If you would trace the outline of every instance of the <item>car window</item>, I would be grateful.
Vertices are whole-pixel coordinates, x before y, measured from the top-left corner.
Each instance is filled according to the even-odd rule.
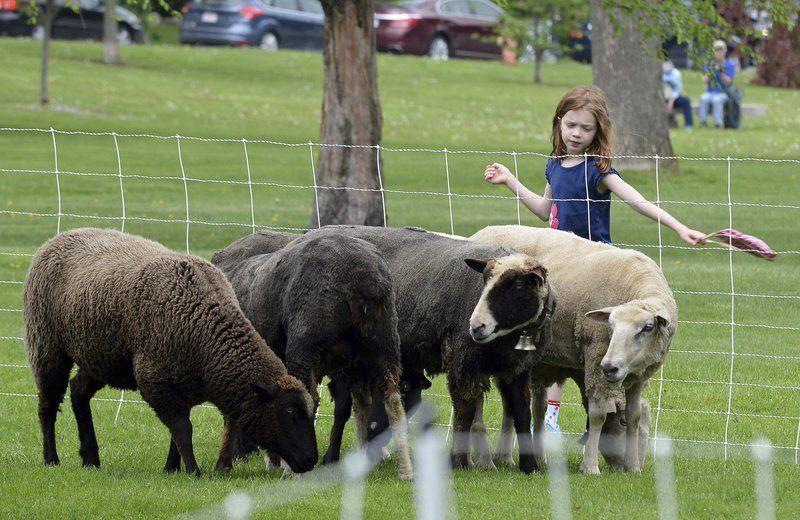
[[[482,1],[476,1],[474,0],[470,2],[472,9],[473,13],[478,16],[489,18],[494,20],[499,19],[501,13],[499,9],[495,6]]]
[[[272,0],[272,5],[277,8],[292,10],[298,10],[297,4],[296,0]]]
[[[300,9],[305,12],[316,14],[325,14],[320,3],[318,0],[299,0]]]
[[[464,0],[449,0],[451,1],[442,2],[440,5],[440,11],[444,13],[453,14],[470,14],[469,4]]]

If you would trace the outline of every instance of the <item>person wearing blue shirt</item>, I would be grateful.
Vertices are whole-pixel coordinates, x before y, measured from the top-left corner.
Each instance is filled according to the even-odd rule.
[[[715,128],[719,129],[723,128],[723,112],[724,106],[728,99],[727,92],[732,85],[736,70],[736,65],[732,60],[726,59],[727,47],[724,41],[716,40],[713,45],[715,59],[710,66],[704,68],[703,81],[707,84],[706,91],[700,96],[699,115],[701,125],[705,127],[710,107],[712,111]]]
[[[611,192],[623,200],[635,211],[675,231],[684,242],[692,245],[705,242],[705,233],[689,228],[660,207],[649,202],[633,187],[621,178],[619,172],[612,167],[613,126],[606,97],[602,90],[594,86],[574,87],[559,102],[552,120],[551,142],[553,147],[545,169],[546,183],[542,197],[523,185],[507,167],[499,163],[491,163],[484,169],[484,179],[489,183],[503,185],[519,197],[521,203],[542,220],[549,221],[551,228],[573,233],[592,241],[611,243],[610,222]],[[547,391],[548,406],[545,416],[545,430],[559,432],[558,417],[564,382],[552,385]]]
[[[685,130],[691,130],[693,125],[692,107],[690,99],[683,93],[682,76],[680,71],[675,67],[671,61],[667,60],[662,64],[662,79],[667,111],[670,115],[674,109],[680,110],[684,116]]]

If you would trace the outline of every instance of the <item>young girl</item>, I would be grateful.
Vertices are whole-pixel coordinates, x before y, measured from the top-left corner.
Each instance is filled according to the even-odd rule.
[[[545,169],[546,183],[543,196],[535,194],[519,182],[506,166],[494,162],[486,167],[484,177],[487,182],[506,185],[513,193],[518,194],[524,205],[542,220],[549,220],[551,228],[569,231],[589,240],[611,243],[610,224],[610,198],[612,192],[638,212],[674,230],[682,240],[691,245],[704,241],[704,233],[689,228],[665,211],[645,200],[639,192],[622,179],[617,171],[611,167],[612,142],[612,124],[605,95],[598,87],[589,86],[572,88],[559,102],[552,123],[552,152]],[[559,430],[557,421],[563,385],[556,384],[548,389],[548,407],[545,424],[548,430]]]

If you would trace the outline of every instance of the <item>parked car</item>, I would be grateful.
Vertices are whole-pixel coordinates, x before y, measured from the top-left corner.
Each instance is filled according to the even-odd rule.
[[[379,51],[424,55],[436,59],[445,60],[454,57],[487,58],[494,59],[501,58],[502,50],[498,44],[495,29],[503,12],[501,8],[487,0],[411,0],[403,2],[381,5],[375,8],[375,26],[376,44]]]
[[[103,40],[103,19],[105,8],[102,0],[81,0],[68,4],[63,0],[55,0],[58,10],[53,22],[51,37],[55,39]],[[26,13],[28,0],[0,0],[0,34],[14,36],[28,36],[41,39],[45,31],[41,25],[29,23],[29,17]],[[122,44],[140,43],[144,41],[141,21],[133,12],[118,6],[115,11],[118,22],[118,40]],[[44,8],[42,3],[38,1],[39,19]]]
[[[568,55],[573,59],[582,63],[591,63],[591,46],[592,42],[591,33],[591,23],[582,23],[575,27],[569,32],[567,45],[569,50]],[[671,38],[664,41],[662,47],[667,58],[671,60],[676,67],[681,68],[687,68],[692,67],[687,45],[678,42],[676,38]]]
[[[322,49],[323,38],[324,14],[319,0],[194,0],[186,6],[180,28],[180,42],[185,44],[230,45],[252,46],[271,51],[281,48],[306,49]]]

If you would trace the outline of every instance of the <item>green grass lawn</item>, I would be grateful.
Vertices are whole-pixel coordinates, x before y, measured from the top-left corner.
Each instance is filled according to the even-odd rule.
[[[259,460],[237,466],[229,477],[210,472],[222,424],[217,410],[199,407],[194,413],[196,454],[206,474],[199,480],[162,474],[168,433],[145,404],[125,402],[117,415],[120,392],[104,389],[93,406],[103,466],[97,471],[81,470],[74,419],[68,405],[56,426],[62,466],[42,468],[34,383],[27,368],[22,342],[21,289],[30,254],[57,231],[86,225],[120,227],[125,202],[125,230],[152,238],[178,250],[186,250],[186,196],[189,192],[189,250],[206,258],[256,226],[303,228],[309,225],[313,195],[309,147],[247,143],[254,202],[252,218],[242,138],[297,143],[318,142],[322,83],[321,54],[292,52],[264,53],[249,49],[137,46],[123,48],[124,67],[102,66],[99,44],[54,42],[50,110],[38,108],[39,46],[30,40],[1,38],[0,47],[0,127],[49,129],[234,139],[222,142],[181,139],[180,160],[176,138],[117,137],[55,134],[60,175],[56,186],[52,134],[0,131],[0,408],[1,510],[11,517],[161,517],[210,507],[235,490],[249,490],[266,503],[288,496],[293,485],[264,474]],[[729,215],[727,161],[682,161],[680,173],[659,175],[659,194],[665,208],[692,227],[710,231],[729,225],[764,238],[780,255],[774,264],[719,248],[685,249],[671,231],[664,230],[661,250],[656,226],[620,203],[613,204],[613,236],[616,243],[634,245],[661,263],[677,298],[682,322],[661,381],[654,381],[645,393],[655,408],[660,396],[659,432],[680,439],[675,469],[681,513],[688,517],[752,517],[754,512],[753,469],[747,445],[758,435],[776,444],[777,513],[781,518],[799,515],[797,445],[800,426],[798,321],[800,305],[797,215],[800,198],[800,163],[731,161]],[[570,87],[591,82],[591,68],[567,62],[543,66],[544,84],[532,86],[532,67],[459,60],[443,63],[416,58],[380,55],[378,60],[384,147],[449,149],[446,171],[444,153],[383,151],[389,225],[415,225],[449,233],[451,201],[454,232],[467,235],[488,224],[517,223],[516,201],[508,192],[482,182],[483,165],[494,160],[513,165],[513,156],[465,151],[548,152],[549,125],[556,102]],[[745,85],[745,102],[768,104],[768,116],[745,118],[741,131],[673,131],[672,140],[677,156],[800,159],[800,93]],[[454,474],[455,501],[460,517],[548,517],[547,478],[508,470],[475,471]],[[580,450],[570,442],[569,470],[575,516],[657,514],[652,461],[640,475],[607,474],[596,479],[579,475]],[[383,464],[367,481],[367,517],[412,516],[412,486],[397,481],[392,464]],[[334,485],[297,502],[258,511],[259,517],[337,517],[340,488]],[[533,155],[518,155],[519,176],[537,192],[544,186],[544,159]],[[656,168],[622,174],[649,199],[656,199]],[[427,399],[438,407],[440,424],[450,417],[444,378],[438,377]],[[584,416],[575,405],[563,408],[561,426],[570,433],[582,431]],[[327,445],[331,406],[325,402],[318,428],[320,446]],[[487,411],[487,426],[499,427],[499,404],[494,392]],[[688,94],[696,101],[701,89],[699,74],[685,73]],[[733,341],[737,355],[731,365],[731,258],[735,293]],[[722,461],[729,398],[732,412],[726,430],[732,460]],[[523,209],[520,220],[527,225],[544,225]],[[565,400],[577,403],[577,390],[570,384]],[[63,218],[28,214],[57,214],[60,188]],[[185,193],[180,161],[189,180]],[[448,170],[453,197],[446,197]],[[123,174],[121,195],[117,149]]]

